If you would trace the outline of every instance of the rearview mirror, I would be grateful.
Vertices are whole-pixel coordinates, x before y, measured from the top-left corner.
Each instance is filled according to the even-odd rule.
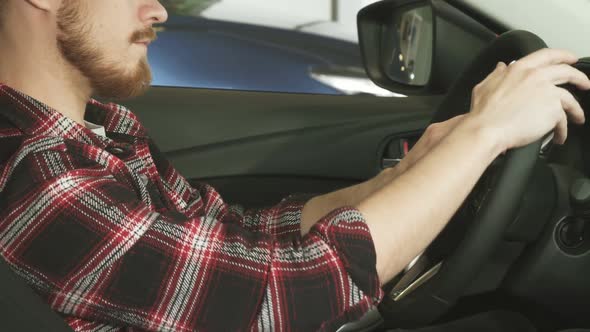
[[[367,73],[374,82],[383,87],[391,87],[392,83],[412,88],[425,87],[430,82],[433,65],[435,34],[435,15],[430,1],[408,0],[384,0],[366,7],[359,12],[358,19],[359,39]]]

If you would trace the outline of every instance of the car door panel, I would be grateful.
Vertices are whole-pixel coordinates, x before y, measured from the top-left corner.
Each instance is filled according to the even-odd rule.
[[[231,192],[234,200],[241,201],[249,194],[241,188],[257,179],[265,183],[264,191],[269,197],[290,192],[323,192],[364,180],[376,174],[380,164],[380,150],[388,137],[422,130],[428,123],[434,109],[440,100],[440,96],[413,98],[380,98],[369,96],[333,96],[196,89],[152,88],[146,95],[126,103],[139,117],[161,150],[184,176],[191,180],[203,180],[215,184],[222,193]]]

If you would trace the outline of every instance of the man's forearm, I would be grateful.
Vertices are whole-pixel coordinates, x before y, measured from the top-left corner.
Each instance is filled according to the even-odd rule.
[[[445,137],[464,119],[466,115],[460,115],[441,123],[433,124],[428,127],[420,139],[407,155],[393,168],[388,168],[382,171],[375,177],[363,183],[321,196],[316,197],[308,202],[303,209],[301,224],[301,231],[304,236],[309,230],[318,220],[329,212],[337,208],[344,206],[358,206],[362,201],[382,188],[388,185],[423,157]]]
[[[426,155],[392,182],[366,198],[357,206],[367,220],[374,242],[377,255],[377,269],[382,283],[387,282],[406,266],[408,262],[424,250],[439,233],[460,206],[486,168],[503,149],[492,132],[483,129],[475,118],[461,124]]]
[[[395,167],[386,169],[381,172],[375,177],[362,183],[349,187],[330,193],[315,197],[306,203],[302,211],[301,224],[301,231],[303,235],[307,234],[312,227],[319,219],[335,209],[345,206],[357,206],[365,199],[393,181],[398,176],[403,172],[402,164]]]

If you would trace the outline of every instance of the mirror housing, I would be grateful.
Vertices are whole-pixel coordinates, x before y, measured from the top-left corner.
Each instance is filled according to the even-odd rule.
[[[430,85],[435,58],[436,20],[435,9],[430,0],[384,0],[365,7],[359,13],[357,17],[360,47],[367,74],[377,85],[390,90],[394,89],[402,93],[420,94],[421,91],[427,90]]]
[[[494,40],[499,34],[508,31],[490,24],[485,20],[477,21],[465,12],[444,0],[383,0],[365,7],[359,12],[357,19],[360,49],[367,75],[377,85],[392,92],[407,95],[437,95],[444,94],[454,83],[459,76],[474,59],[476,55]],[[409,55],[423,63],[419,69],[415,60],[413,66],[415,70],[421,70],[429,74],[427,80],[416,81],[416,76],[413,83],[396,75],[391,69],[397,67],[401,69],[402,62],[395,63],[394,45],[396,40],[390,37],[395,36],[391,31],[396,31],[395,21],[402,22],[402,13],[408,13],[421,8],[431,8],[432,18],[432,47],[422,39],[413,45],[420,48],[428,47],[427,52],[420,50]],[[411,18],[404,18],[408,23],[412,26]],[[404,68],[407,76],[407,69],[408,61]],[[429,57],[433,61],[423,61]],[[421,24],[421,30],[426,25]],[[407,59],[405,54],[401,59]],[[390,33],[385,32],[389,27]],[[387,59],[391,60],[388,66]],[[415,75],[420,74],[414,70]],[[404,35],[398,33],[398,37]]]

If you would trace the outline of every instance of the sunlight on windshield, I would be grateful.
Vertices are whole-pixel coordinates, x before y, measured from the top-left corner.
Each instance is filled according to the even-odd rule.
[[[192,16],[200,16],[212,19],[301,31],[353,42],[357,42],[356,16],[359,10],[378,0],[271,0],[163,0],[162,3],[168,8],[171,13]]]
[[[224,88],[245,90],[355,95],[360,94],[388,97],[403,97],[403,95],[388,91],[374,84],[365,73],[358,46],[356,17],[359,10],[377,0],[161,0],[172,18],[190,19],[195,21],[181,20],[183,28],[177,28],[172,24],[165,28],[164,40],[179,42],[186,48],[186,55],[174,54],[176,65],[181,57],[186,57],[185,67],[193,69],[179,72],[170,68],[170,62],[166,62],[166,68],[155,75],[159,84],[186,85],[193,87]],[[189,35],[187,27],[196,26]],[[214,70],[215,66],[223,67],[224,71]],[[206,56],[203,50],[216,55]],[[247,77],[249,82],[241,82]]]

